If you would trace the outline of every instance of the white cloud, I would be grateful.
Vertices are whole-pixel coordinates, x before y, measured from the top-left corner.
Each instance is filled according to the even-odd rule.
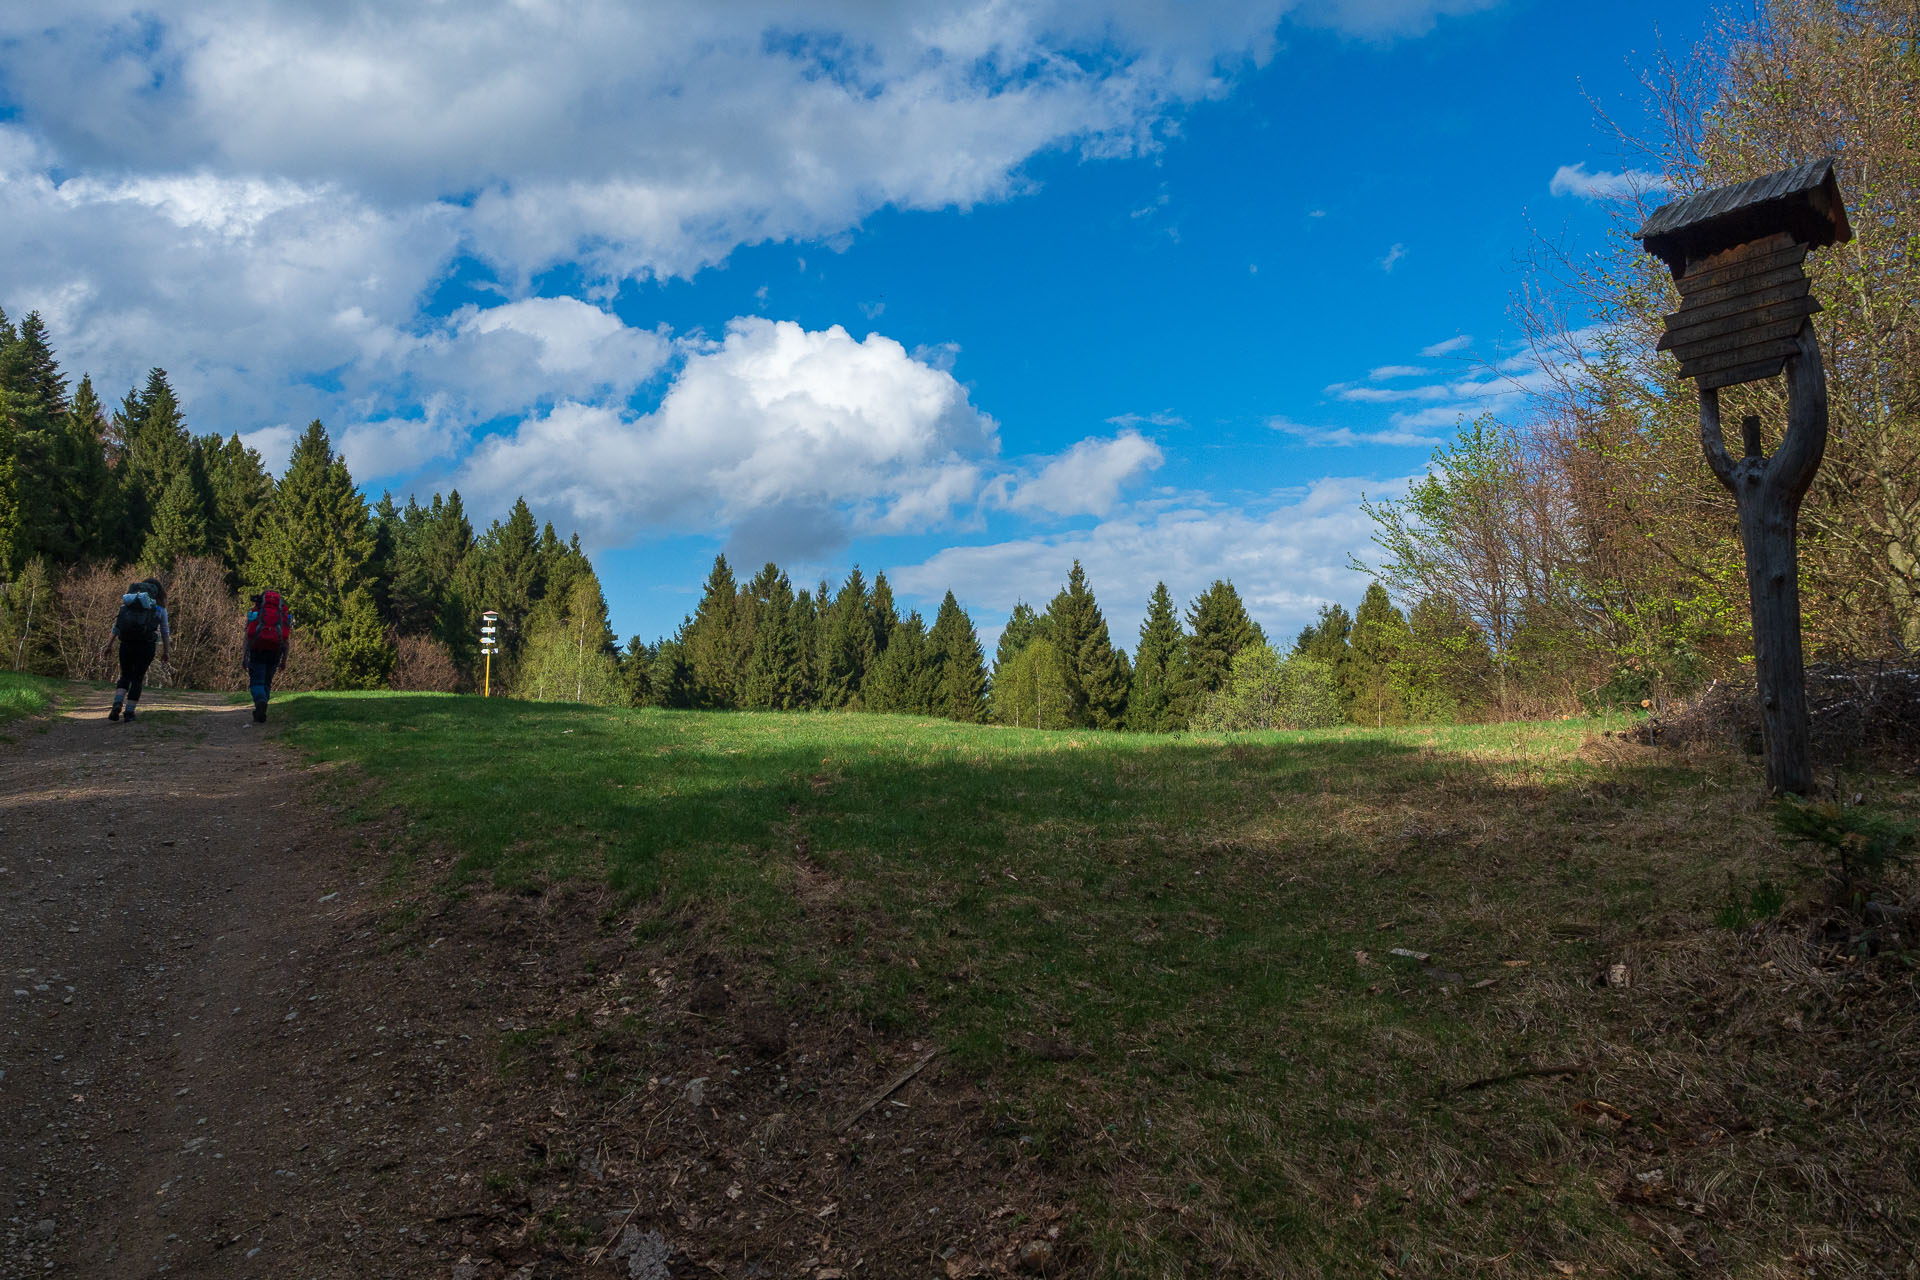
[[[1312,447],[1339,447],[1374,446],[1431,448],[1442,442],[1439,438],[1422,432],[1419,428],[1422,424],[1410,421],[1415,415],[1394,415],[1392,427],[1371,430],[1302,425],[1280,417],[1270,419],[1267,424],[1272,429],[1294,437]]]
[[[63,0],[58,6],[0,6],[0,294],[10,308],[43,310],[68,365],[122,386],[163,363],[205,427],[313,418],[364,424],[420,416],[407,396],[447,392],[446,421],[468,420],[566,396],[614,404],[663,348],[643,330],[615,331],[589,313],[624,278],[691,274],[747,244],[780,239],[833,243],[879,208],[962,208],[1022,192],[1033,156],[1066,148],[1096,157],[1150,151],[1180,105],[1223,95],[1245,67],[1269,60],[1289,18],[1368,37],[1418,33],[1471,0],[943,0],[706,3],[702,0],[478,0],[458,5],[352,0]],[[484,310],[457,324],[424,318],[423,305],[462,255],[491,263],[512,311]],[[579,263],[582,299],[532,299],[529,284],[545,267]]]
[[[1390,273],[1394,268],[1406,255],[1405,245],[1395,242],[1387,253],[1379,262],[1379,266],[1382,271]]]
[[[1432,370],[1421,366],[1394,364],[1377,367],[1369,371],[1368,378],[1373,381],[1383,381],[1431,375]]]
[[[506,433],[485,439],[459,470],[461,489],[495,502],[518,493],[542,508],[558,508],[595,543],[624,542],[645,529],[677,524],[712,530],[749,522],[764,540],[774,531],[760,528],[770,511],[818,545],[822,528],[891,530],[936,523],[974,491],[980,459],[998,450],[996,428],[949,373],[916,361],[897,342],[876,334],[858,342],[838,326],[814,333],[791,323],[746,317],[732,322],[723,341],[693,350],[657,410],[646,414],[568,401]]]
[[[987,631],[998,625],[1019,599],[1043,608],[1059,588],[1074,558],[1081,560],[1105,612],[1115,641],[1131,650],[1153,586],[1162,579],[1182,606],[1219,577],[1232,579],[1251,613],[1276,641],[1287,640],[1329,600],[1355,606],[1367,580],[1346,568],[1350,556],[1368,557],[1373,523],[1358,509],[1359,494],[1398,494],[1408,482],[1326,478],[1303,491],[1279,495],[1261,509],[1233,509],[1194,504],[1153,512],[1130,512],[1083,531],[943,550],[922,563],[888,568],[888,576],[898,590],[935,599],[950,586]]]
[[[1061,516],[1109,514],[1118,503],[1122,487],[1142,473],[1159,467],[1165,458],[1158,446],[1135,430],[1125,430],[1112,439],[1085,439],[1075,444],[1066,453],[1046,463],[1032,477],[1014,485],[1004,501],[1016,511],[1045,512]]]
[[[1574,165],[1561,165],[1550,180],[1549,189],[1554,197],[1571,196],[1589,200],[1631,200],[1669,190],[1671,183],[1659,173],[1631,170],[1623,172],[1604,171],[1589,173],[1582,162]]]
[[[1458,353],[1471,346],[1473,340],[1471,336],[1462,334],[1434,343],[1420,350],[1419,355],[1424,358],[1435,358]]]
[[[1188,425],[1184,418],[1170,410],[1163,410],[1148,414],[1129,413],[1117,415],[1106,420],[1107,424],[1125,428],[1136,428],[1142,426],[1154,426],[1166,428],[1183,427]]]

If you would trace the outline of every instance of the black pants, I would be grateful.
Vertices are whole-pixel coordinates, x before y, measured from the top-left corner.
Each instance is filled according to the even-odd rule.
[[[154,641],[143,641],[122,637],[120,645],[119,659],[121,673],[116,688],[124,692],[127,702],[137,702],[141,695],[145,675],[155,656],[156,648]]]

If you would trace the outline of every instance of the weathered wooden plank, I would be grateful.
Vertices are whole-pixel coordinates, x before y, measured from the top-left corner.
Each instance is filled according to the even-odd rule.
[[[1809,295],[1781,300],[1713,318],[1702,322],[1671,326],[1659,342],[1657,349],[1678,351],[1698,341],[1710,340],[1726,334],[1768,325],[1793,317],[1802,317],[1818,313],[1821,309],[1819,302]]]
[[[1671,350],[1685,367],[1704,358],[1770,341],[1794,337],[1805,320],[1805,314],[1792,314],[1774,318],[1771,323],[1746,326],[1734,331],[1702,336],[1683,345],[1677,345]]]
[[[1784,237],[1769,237],[1707,260],[1675,281],[1676,286],[1684,296],[1702,289],[1712,288],[1746,276],[1804,262],[1809,246],[1792,243]]]
[[[1771,377],[1777,376],[1784,371],[1786,357],[1777,357],[1702,376],[1696,381],[1700,390],[1713,390]]]
[[[1810,291],[1811,281],[1797,264],[1745,278],[1730,284],[1685,297],[1679,309],[1667,317],[1670,327],[1676,322],[1687,323],[1687,317],[1708,315],[1723,309],[1737,309],[1741,301],[1761,295],[1796,296]]]
[[[1740,346],[1727,351],[1703,357],[1695,361],[1682,361],[1682,376],[1697,377],[1749,363],[1759,363],[1789,354],[1797,347],[1792,338],[1780,338]]]

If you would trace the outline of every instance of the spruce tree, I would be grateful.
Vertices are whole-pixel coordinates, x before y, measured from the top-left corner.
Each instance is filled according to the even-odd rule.
[[[789,710],[801,708],[804,682],[800,660],[800,647],[793,616],[794,598],[787,576],[775,569],[773,580],[761,584],[757,577],[756,634],[744,681],[741,705],[752,710]]]
[[[194,445],[164,369],[151,369],[145,388],[129,393],[115,421],[115,428],[124,445],[119,476],[126,499],[119,541],[126,559],[136,555],[150,534],[153,511],[177,474],[190,468]]]
[[[619,660],[618,668],[619,680],[629,707],[637,708],[656,705],[652,677],[656,651],[637,635],[631,637]]]
[[[324,426],[315,419],[295,446],[287,470],[275,487],[272,512],[262,532],[256,553],[247,559],[247,590],[281,590],[298,623],[318,634],[330,651],[344,644],[348,651],[334,655],[335,678],[350,687],[374,687],[384,682],[392,661],[383,626],[370,594],[369,562],[375,549],[366,503],[356,490],[345,464],[334,452]]]
[[[16,459],[16,433],[13,417],[4,392],[0,390],[0,573],[10,578],[24,561]]]
[[[1351,660],[1347,671],[1351,716],[1358,723],[1380,725],[1405,723],[1407,707],[1394,672],[1409,639],[1408,620],[1392,602],[1380,582],[1370,584],[1354,617],[1350,643]]]
[[[864,577],[856,564],[842,586],[828,612],[820,689],[821,705],[831,708],[860,706],[863,680],[876,661],[869,596]]]
[[[524,498],[516,498],[506,520],[493,522],[482,541],[481,608],[495,610],[500,616],[500,630],[504,649],[515,653],[526,628],[530,625],[533,607],[544,595],[539,531]]]
[[[227,566],[231,584],[244,581],[247,562],[271,510],[274,486],[259,453],[244,444],[236,432],[223,441],[211,436],[203,448],[212,500],[209,523],[211,549]]]
[[[1188,609],[1188,649],[1194,697],[1199,698],[1222,688],[1228,680],[1234,658],[1248,645],[1265,642],[1261,631],[1249,618],[1232,583],[1217,579]]]
[[[22,417],[36,425],[51,427],[68,414],[66,380],[60,369],[38,311],[28,313],[13,337],[0,346],[0,384],[20,398],[17,411]]]
[[[1166,583],[1159,582],[1150,598],[1149,608],[1140,630],[1127,709],[1127,727],[1132,731],[1160,733],[1184,729],[1191,714],[1191,679],[1186,638]]]
[[[732,570],[723,552],[717,555],[708,576],[699,605],[683,629],[681,638],[692,679],[696,706],[722,708],[736,706],[741,673],[735,665],[733,637],[738,591]]]
[[[67,502],[82,560],[111,556],[115,536],[121,522],[123,498],[106,452],[107,418],[89,375],[82,377],[69,402],[66,437],[71,454],[66,470],[70,487]]]
[[[1050,604],[1046,617],[1046,632],[1063,662],[1068,684],[1068,722],[1076,727],[1117,728],[1125,712],[1126,686],[1125,669],[1112,646],[1106,622],[1087,581],[1083,566],[1075,559],[1066,585]]]
[[[884,653],[899,618],[892,591],[884,572],[877,572],[867,604],[867,611],[873,635],[873,649],[876,659]]]
[[[377,689],[387,686],[395,659],[395,650],[369,591],[361,585],[352,590],[324,620],[321,630],[327,646],[333,687],[344,689]],[[368,534],[365,541],[370,545],[372,536]]]
[[[917,612],[911,612],[892,627],[886,651],[874,662],[863,683],[861,694],[864,707],[869,712],[924,715],[933,713],[938,674],[932,662],[924,620]]]
[[[1044,636],[1044,621],[1024,600],[1016,603],[998,641],[995,659],[996,678],[999,670],[1006,665],[1032,640]]]
[[[933,706],[935,713],[963,723],[980,723],[985,721],[987,680],[983,652],[971,621],[950,589],[944,597],[929,636],[929,655],[937,677]]]
[[[1297,638],[1291,656],[1303,657],[1321,664],[1331,674],[1342,717],[1346,717],[1353,697],[1350,685],[1351,652],[1349,638],[1352,628],[1352,620],[1342,605],[1331,603],[1321,607],[1314,625],[1303,629]]]
[[[800,706],[812,708],[818,704],[817,678],[819,669],[819,619],[815,593],[808,589],[803,589],[796,596],[792,616],[792,624],[795,636],[798,673]]]
[[[150,529],[139,558],[140,563],[151,568],[170,570],[181,557],[205,555],[210,547],[207,515],[189,470],[177,472],[156,505],[150,524]]]

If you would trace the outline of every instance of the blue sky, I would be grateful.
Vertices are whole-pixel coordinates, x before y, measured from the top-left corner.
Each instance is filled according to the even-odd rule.
[[[116,397],[155,363],[169,369],[197,430],[240,431],[278,467],[297,427],[322,417],[371,496],[458,486],[477,516],[497,516],[517,493],[593,550],[620,634],[668,634],[691,607],[713,552],[725,548],[743,574],[772,557],[804,584],[859,562],[927,611],[951,585],[990,640],[1017,597],[1043,605],[1078,555],[1125,645],[1158,578],[1183,600],[1228,575],[1272,633],[1291,634],[1329,598],[1353,605],[1364,582],[1345,567],[1368,543],[1358,496],[1396,493],[1463,413],[1523,411],[1530,364],[1508,312],[1538,237],[1584,252],[1601,245],[1625,170],[1589,99],[1632,126],[1642,121],[1638,75],[1659,42],[1684,50],[1705,34],[1708,6],[1688,0],[1577,6],[1539,0],[961,0],[924,4],[478,0],[470,5],[73,0],[54,14],[0,16],[0,305],[46,316],[66,366]]]

